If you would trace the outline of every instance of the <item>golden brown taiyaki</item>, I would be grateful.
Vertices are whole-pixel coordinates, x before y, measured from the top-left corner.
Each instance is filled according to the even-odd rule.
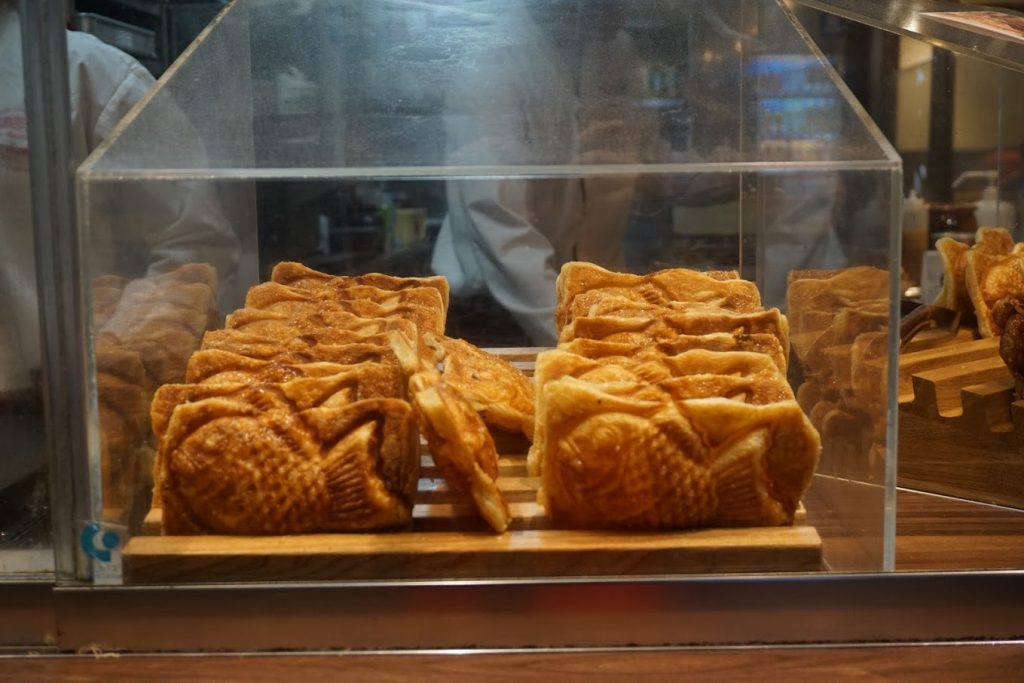
[[[403,319],[381,318],[366,318],[345,312],[327,311],[314,305],[283,302],[264,309],[243,308],[235,310],[225,318],[226,329],[282,338],[311,335],[319,335],[325,340],[332,334],[350,337],[374,335],[396,330],[413,336],[417,333],[414,323]]]
[[[301,288],[292,287],[274,282],[268,282],[250,288],[246,297],[246,306],[250,308],[266,308],[281,301],[337,302],[362,300],[375,303],[385,308],[404,305],[426,308],[437,311],[443,316],[444,304],[441,294],[433,287],[409,287],[398,290],[383,289],[367,285],[355,284],[342,288],[333,287],[328,284],[314,284]]]
[[[302,290],[273,282],[261,284],[250,289],[246,298],[246,308],[277,310],[288,310],[291,315],[331,311],[345,312],[366,318],[401,318],[414,322],[419,330],[443,334],[445,323],[445,313],[440,294],[434,288],[414,288],[393,292],[362,286],[354,293],[348,289],[338,290],[324,287]],[[364,298],[357,296],[360,290],[377,292],[383,295]]]
[[[658,400],[649,385],[624,382],[592,383],[568,377],[547,383],[541,388],[543,409],[538,415],[542,486],[541,500],[556,524],[577,527],[616,527],[657,528],[696,526],[705,524],[744,525],[775,525],[792,523],[794,512],[814,473],[821,440],[794,400],[758,405],[718,398],[704,398],[673,402]]]
[[[609,271],[591,263],[570,262],[563,265],[556,282],[556,326],[559,331],[572,321],[572,307],[577,296],[592,290],[602,290],[602,295],[614,295],[658,305],[664,305],[673,302],[694,302],[739,311],[757,310],[761,304],[760,295],[754,283],[738,279],[738,274],[732,271],[714,271],[703,273],[681,268],[664,270],[642,276]]]
[[[547,383],[539,388],[538,439],[534,446],[540,449],[542,487],[539,497],[554,525],[575,528],[636,528],[647,529],[701,526],[712,522],[718,505],[710,465],[710,452],[701,437],[670,401],[639,398],[645,386],[624,382],[599,385],[569,377]]]
[[[406,398],[406,379],[401,367],[393,357],[385,356],[384,358],[350,364],[343,364],[331,362],[285,363],[275,360],[267,361],[248,358],[227,352],[211,351],[199,352],[207,355],[203,364],[198,364],[194,367],[198,383],[215,384],[268,384],[281,383],[305,377],[320,378],[330,377],[335,378],[348,377],[351,384],[347,391],[365,398],[374,397]],[[334,396],[343,395],[342,390]]]
[[[331,378],[311,378],[274,385],[167,385],[159,390],[154,401],[153,424],[160,446],[158,484],[163,511],[164,533],[283,534],[384,529],[409,523],[418,476],[419,458],[413,411],[407,402],[396,399],[369,399],[347,403],[335,400]]]
[[[437,290],[442,300],[443,310],[447,312],[449,297],[449,288],[447,279],[442,276],[420,277],[398,277],[377,273],[354,276],[334,276],[317,271],[296,262],[280,262],[274,268],[271,275],[271,281],[300,289],[313,288],[326,285],[336,289],[345,289],[355,285],[364,285],[386,290],[397,291],[418,287],[429,287]]]
[[[643,295],[647,290],[642,287],[634,289],[610,288],[589,290],[576,296],[569,308],[569,320],[580,317],[595,316],[634,316],[649,315],[664,312],[683,312],[698,308],[719,308],[736,312],[750,312],[761,310],[760,300],[749,296],[747,292],[743,291],[705,300],[689,301],[676,301]],[[730,283],[746,282],[731,279]],[[658,303],[651,303],[653,298]]]
[[[506,361],[467,342],[440,335],[425,334],[423,340],[427,347],[434,351],[436,360],[443,366],[443,378],[446,384],[465,398],[487,424],[511,432],[520,432],[529,439],[533,439],[534,425],[534,406],[533,383],[530,378]]]
[[[496,483],[498,472],[498,458],[494,442],[484,423],[468,402],[431,368],[416,374],[410,379],[409,390],[420,419],[421,430],[428,443],[432,458],[451,488],[470,496],[478,512],[494,531],[501,533],[507,530],[510,520],[509,508]]]
[[[710,451],[709,460],[717,498],[714,520],[716,524],[741,525],[770,525],[791,524],[799,501],[809,486],[818,461],[821,443],[820,437],[795,400],[758,405],[719,398],[699,398],[676,403]]]
[[[640,346],[652,343],[675,340],[681,335],[700,335],[712,333],[728,333],[736,335],[747,335],[761,333],[771,334],[778,339],[786,356],[789,350],[789,328],[785,317],[776,309],[747,313],[735,313],[721,309],[708,308],[679,313],[666,314],[653,317],[588,317],[574,320],[561,331],[560,344],[579,338],[599,339],[609,341],[633,343]]]
[[[731,351],[740,351],[760,353],[768,356],[783,373],[787,368],[787,360],[783,353],[782,345],[776,336],[765,333],[746,335],[736,335],[728,333],[713,333],[702,335],[680,335],[670,340],[659,342],[650,347],[646,346],[640,347],[628,342],[614,342],[594,339],[578,338],[558,346],[562,350],[595,359],[611,356],[631,355],[639,348],[653,348],[666,355],[674,355],[695,349],[724,352]]]
[[[760,353],[740,352],[718,352],[695,349],[672,356],[667,356],[652,348],[634,349],[628,355],[588,358],[560,348],[538,354],[534,378],[538,398],[536,410],[541,411],[540,397],[546,384],[567,376],[597,384],[617,382],[621,383],[648,384],[659,391],[663,400],[682,401],[687,399],[720,397],[745,403],[758,404],[793,400],[793,393],[785,377],[769,357]],[[541,448],[530,448],[528,459],[528,470],[535,475],[541,471]],[[542,425],[538,425],[536,435],[538,441],[545,439]]]
[[[973,247],[948,237],[940,239],[936,242],[936,248],[942,260],[943,268],[943,287],[933,304],[964,312],[970,312],[973,307],[967,283],[967,253],[983,254],[987,256],[997,256],[1009,254],[1014,246],[1012,238],[1006,229],[982,227],[976,232]]]
[[[326,330],[322,333],[312,333],[304,335],[259,335],[232,329],[209,331],[203,337],[202,348],[192,358],[207,350],[228,351],[253,358],[265,360],[287,357],[287,362],[311,362],[322,361],[344,363],[358,362],[371,353],[384,351],[389,335],[364,335],[343,330]],[[344,350],[352,346],[351,352]]]

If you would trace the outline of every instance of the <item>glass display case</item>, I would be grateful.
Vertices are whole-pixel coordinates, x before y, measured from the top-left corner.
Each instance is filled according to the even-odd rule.
[[[920,331],[900,355],[902,312],[920,302],[922,274],[910,257],[922,220],[962,220],[968,210],[930,212],[902,197],[918,186],[926,204],[977,204],[972,216],[1006,217],[1014,198],[1017,44],[923,20],[918,2],[402,2],[233,1],[80,168],[61,134],[73,111],[63,94],[66,29],[59,3],[25,3],[27,105],[36,255],[42,350],[39,480],[47,479],[52,531],[42,495],[34,528],[54,540],[32,556],[54,561],[26,587],[22,547],[0,546],[0,603],[17,615],[0,626],[0,644],[52,642],[62,651],[611,647],[1000,640],[1019,636],[1024,624],[1020,570],[1024,559],[1017,508],[977,494],[1014,488],[1014,412],[1005,367],[994,366],[993,341],[968,339],[970,327]],[[362,482],[395,477],[382,442],[402,434],[403,518],[386,530],[338,531],[304,521],[319,509],[293,494],[237,515],[237,502],[294,490],[308,463],[259,469],[310,444],[371,457]],[[603,470],[591,493],[623,519],[675,510],[713,512],[690,528],[578,528],[557,500],[549,474],[611,462],[702,453],[711,464],[677,489],[678,470]],[[782,518],[726,523],[735,491],[767,491],[761,502],[780,503],[779,470],[766,467],[763,479],[720,467],[772,453],[810,481]],[[508,504],[507,531],[493,534],[495,512],[453,486],[451,446],[495,447],[482,491]],[[317,395],[344,373],[305,347],[344,338],[329,354],[371,353],[365,377],[387,377],[385,398],[359,398],[361,375]],[[494,392],[506,418],[532,374],[538,428],[510,434],[487,408],[450,409]],[[248,334],[245,364],[207,385],[219,341]],[[975,492],[935,489],[937,462],[952,453]],[[984,423],[983,447],[959,452],[956,431],[968,416]],[[634,323],[674,335],[593,339]],[[568,431],[564,425],[587,414],[611,421],[612,428]],[[302,436],[256,452],[266,434],[282,434],[282,419]],[[471,427],[438,432],[438,405]],[[573,294],[583,274],[615,288]],[[331,285],[331,304],[308,300],[323,277]],[[946,341],[973,345],[945,368]],[[254,529],[254,519],[292,520],[293,528]],[[173,451],[156,440],[172,423],[180,441]],[[743,421],[762,410],[775,416],[754,431]],[[239,452],[229,477],[208,467]],[[351,481],[324,467],[329,491]],[[917,411],[931,386],[940,411]],[[483,358],[484,379],[457,370]],[[0,500],[4,525],[12,508],[8,489]],[[419,411],[422,425],[389,423]],[[352,422],[350,403],[373,418]],[[236,379],[272,373],[241,389]],[[431,300],[427,307],[379,308]],[[320,318],[294,314],[312,304]]]
[[[1019,94],[1024,83],[1024,23],[1019,13],[1004,9],[948,3],[818,2],[797,2],[797,16],[901,155],[904,163],[903,266],[909,280],[905,295],[913,301],[957,311],[958,321],[903,348],[899,356],[899,445],[898,484],[902,489],[896,515],[907,539],[897,538],[897,569],[1019,569],[1023,558],[1013,550],[1024,507],[1018,413],[1020,409],[1013,327],[997,323],[991,312],[1002,298],[1011,302],[1021,287],[1004,279],[999,287],[977,287],[979,280],[993,282],[1000,271],[977,256],[999,238],[994,254],[1002,267],[1017,268],[1014,246],[1021,241],[1023,100]],[[919,522],[929,508],[971,522],[950,531],[945,558],[927,559],[915,550],[915,536],[935,529]],[[958,274],[943,266],[943,249],[961,250],[972,263]],[[986,537],[1004,536],[1009,541],[988,548],[971,537],[981,528]],[[970,293],[961,301],[943,295],[952,280]]]
[[[475,1],[436,4],[237,1],[226,9],[77,173],[78,209],[86,268],[82,286],[91,299],[89,445],[91,547],[86,548],[80,575],[127,583],[281,580],[454,579],[799,572],[876,571],[893,567],[895,404],[890,382],[900,287],[898,226],[902,183],[900,159],[784,6],[774,1],[608,3]],[[162,511],[150,496],[155,445],[150,428],[150,399],[160,386],[184,382],[187,359],[280,261],[295,261],[332,275],[446,276],[450,290],[446,334],[497,352],[529,373],[538,350],[555,345],[556,275],[571,260],[641,275],[668,268],[732,272],[756,284],[763,306],[789,314],[788,382],[822,441],[819,465],[791,526],[650,532],[571,532],[545,517],[523,457],[529,444],[495,438],[502,457],[498,480],[513,507],[510,531],[496,538],[441,507],[460,508],[425,454],[412,526],[390,533],[254,537],[161,535]],[[182,285],[202,282],[203,294],[182,298]]]

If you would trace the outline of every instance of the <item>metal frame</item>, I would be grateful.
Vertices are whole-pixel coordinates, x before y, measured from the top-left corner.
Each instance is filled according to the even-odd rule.
[[[0,647],[21,648],[37,648],[41,645],[47,646],[55,644],[57,631],[53,589],[52,584],[39,582],[27,582],[25,583],[0,583],[0,603],[3,607],[0,622]]]
[[[696,579],[638,579],[484,582],[463,581],[255,586],[236,585],[111,588],[57,588],[54,595],[61,650],[88,648],[131,651],[392,649],[641,647],[746,644],[760,645],[968,640],[1010,640],[1024,637],[1024,571],[991,573],[744,577]]]
[[[77,523],[91,518],[90,480],[88,446],[91,436],[85,409],[90,399],[86,374],[91,365],[91,344],[88,332],[88,290],[81,286],[83,261],[76,217],[70,135],[71,112],[68,76],[64,5],[60,0],[21,1],[20,6],[25,92],[37,281],[43,349],[44,402],[47,460],[49,470],[53,541],[57,579],[88,579],[89,566],[76,541]]]

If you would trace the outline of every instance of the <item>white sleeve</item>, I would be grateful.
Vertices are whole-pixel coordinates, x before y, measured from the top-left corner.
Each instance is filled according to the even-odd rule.
[[[449,218],[456,255],[464,271],[477,272],[494,298],[511,313],[537,345],[552,345],[557,341],[554,323],[555,285],[558,265],[553,243],[530,219],[530,181],[488,180],[467,180],[448,183]]]

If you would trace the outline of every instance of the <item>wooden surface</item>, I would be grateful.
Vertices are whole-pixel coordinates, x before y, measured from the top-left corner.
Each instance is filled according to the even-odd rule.
[[[707,573],[809,571],[821,569],[822,542],[816,530],[807,524],[802,507],[792,527],[703,529],[671,532],[606,532],[551,529],[544,510],[536,501],[539,479],[527,475],[526,461],[527,441],[519,435],[495,434],[495,443],[500,455],[498,485],[509,503],[512,516],[509,534],[493,535],[464,496],[450,489],[442,479],[422,441],[421,472],[411,531],[358,534],[321,534],[269,537],[245,536],[160,536],[160,509],[151,510],[144,521],[142,534],[130,539],[122,554],[125,583],[373,579],[496,578],[543,576],[648,575]],[[531,375],[537,348],[491,350]]]
[[[946,571],[1024,569],[1024,510],[987,504],[921,492],[900,489],[897,496],[896,527],[896,568],[900,571]]]
[[[899,484],[906,487],[986,502],[1024,508],[1024,402],[1013,401],[1013,379],[998,354],[998,339],[982,339],[950,344],[901,355],[899,377],[900,425],[899,430]]]
[[[929,681],[1019,681],[1024,670],[1024,645],[1019,643],[994,645],[981,643],[918,646],[739,649],[473,654],[260,655],[73,657],[41,657],[0,660],[0,679],[31,683],[39,681],[201,681],[347,681],[536,681],[725,681],[761,683],[768,681]]]

